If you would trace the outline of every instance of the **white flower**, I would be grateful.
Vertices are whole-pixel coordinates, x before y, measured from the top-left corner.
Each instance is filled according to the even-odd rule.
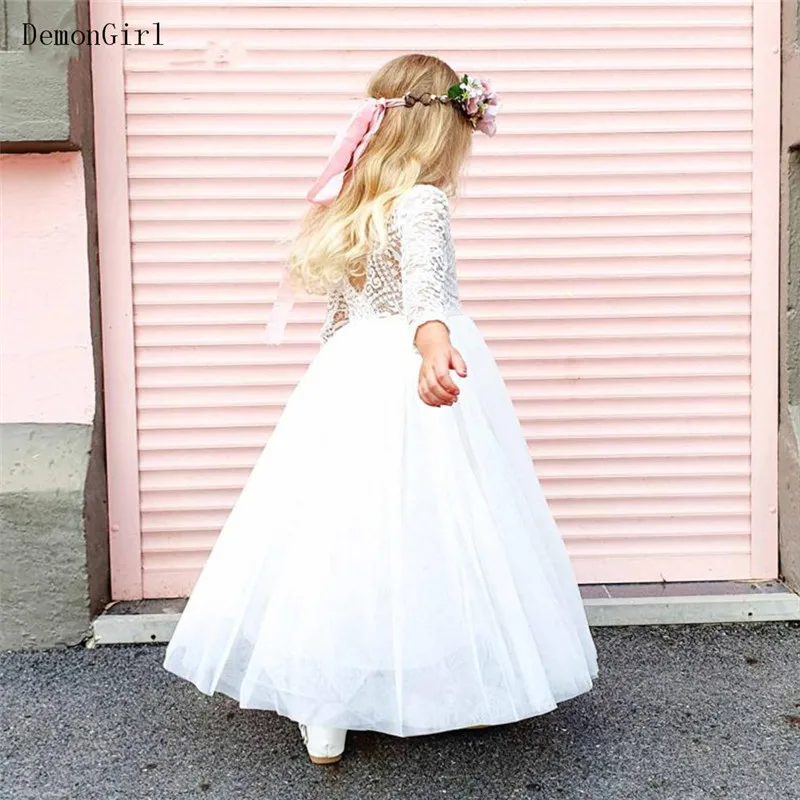
[[[467,76],[467,82],[465,88],[470,97],[480,97],[484,92],[482,84],[479,78]]]

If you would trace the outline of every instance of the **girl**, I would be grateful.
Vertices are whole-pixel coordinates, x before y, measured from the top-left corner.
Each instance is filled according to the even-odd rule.
[[[571,564],[540,487],[514,410],[496,365],[474,322],[460,310],[448,202],[475,130],[493,135],[497,98],[487,81],[459,75],[437,57],[413,54],[393,59],[372,77],[368,99],[339,138],[326,169],[308,194],[312,203],[288,264],[293,283],[329,296],[321,349],[296,387],[221,532],[167,648],[164,666],[206,693],[224,692],[245,708],[271,709],[298,722],[312,762],[328,764],[342,757],[347,729],[372,729],[401,737],[510,722],[551,711],[557,703],[589,690],[598,671],[596,653]]]

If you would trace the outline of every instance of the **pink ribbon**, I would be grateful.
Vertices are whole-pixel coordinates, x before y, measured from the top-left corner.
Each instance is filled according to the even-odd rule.
[[[320,175],[307,194],[307,199],[312,203],[328,206],[335,200],[342,188],[346,171],[356,164],[383,120],[386,108],[406,105],[404,99],[368,98],[353,115],[334,140],[332,151]],[[266,328],[266,342],[275,345],[282,343],[286,325],[294,303],[294,296],[285,274],[279,285]]]
[[[386,108],[406,105],[403,98],[368,98],[352,116],[346,126],[337,136],[334,142],[332,152],[322,172],[307,194],[308,201],[321,205],[329,205],[335,200],[342,188],[347,169],[355,165],[361,156],[383,120]]]
[[[282,342],[285,328],[294,303],[294,297],[289,284],[288,277],[285,273],[277,289],[277,295],[272,307],[265,331],[267,344],[277,345]]]

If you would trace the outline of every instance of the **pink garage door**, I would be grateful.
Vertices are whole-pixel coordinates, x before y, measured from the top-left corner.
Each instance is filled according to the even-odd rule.
[[[114,597],[171,597],[189,593],[216,537],[293,386],[316,351],[321,303],[296,306],[282,347],[265,346],[262,334],[280,271],[280,238],[290,235],[335,131],[350,113],[371,69],[405,50],[435,52],[460,69],[491,76],[505,99],[497,138],[476,138],[475,159],[454,219],[463,298],[499,361],[581,582],[775,577],[776,571],[776,255],[779,2],[645,2],[640,0],[532,2],[250,2],[94,0],[94,27],[117,20],[139,28],[160,21],[163,46],[94,49]]]

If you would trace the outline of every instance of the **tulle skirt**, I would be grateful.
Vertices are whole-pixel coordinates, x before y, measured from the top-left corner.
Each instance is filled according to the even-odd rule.
[[[410,736],[485,724],[500,724],[544,713],[560,702],[589,690],[597,673],[597,657],[571,563],[538,482],[517,417],[494,360],[472,319],[462,314],[448,319],[452,341],[469,366],[467,378],[454,377],[462,392],[454,407],[427,407],[416,394],[420,360],[403,317],[351,321],[322,347],[291,395],[278,424],[253,469],[212,550],[167,648],[164,666],[208,694],[223,692],[245,708],[270,709],[302,723]]]

